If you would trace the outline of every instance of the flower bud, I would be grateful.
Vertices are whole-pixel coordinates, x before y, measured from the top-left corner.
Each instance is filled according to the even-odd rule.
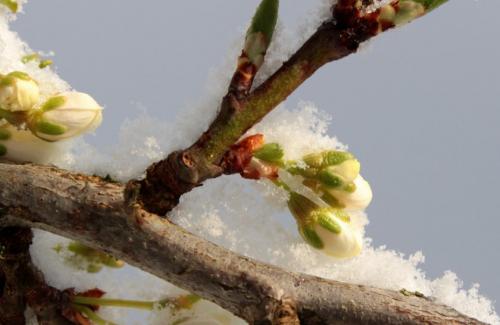
[[[86,132],[91,131],[98,127],[102,120],[102,107],[90,96],[84,93],[74,92],[67,92],[51,98],[38,110],[32,114],[29,124],[30,130],[38,137],[47,141],[56,141],[76,136]]]
[[[362,246],[362,241],[361,234],[352,227],[349,216],[341,210],[329,208],[322,208],[304,196],[292,191],[288,204],[290,210],[296,219],[300,234],[305,241],[310,245],[328,255],[340,258],[348,258],[356,256],[361,252]]]
[[[360,162],[354,159],[350,159],[343,162],[337,165],[329,166],[323,169],[319,172],[317,177],[319,181],[327,187],[336,188],[347,185],[353,181],[359,175],[360,169]]]
[[[364,210],[371,202],[373,196],[371,188],[368,182],[359,174],[350,184],[342,188],[335,188],[323,186],[321,188],[324,193],[322,199],[332,206],[339,208],[344,208],[348,210]]]
[[[38,85],[28,74],[18,71],[14,71],[0,78],[0,108],[5,110],[14,112],[17,111],[27,111],[33,108],[38,103],[39,97],[39,89]]]
[[[326,151],[324,152],[311,154],[304,157],[303,159],[307,166],[306,168],[294,167],[288,170],[293,174],[304,177],[303,184],[322,196],[321,198],[333,208],[344,208],[350,210],[363,210],[368,206],[372,198],[372,194],[370,186],[360,175],[360,164],[351,153],[340,151]]]

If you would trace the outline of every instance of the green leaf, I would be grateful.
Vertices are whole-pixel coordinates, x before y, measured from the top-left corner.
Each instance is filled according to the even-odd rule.
[[[268,47],[275,29],[277,21],[279,8],[279,0],[262,0],[256,11],[251,23],[250,27],[247,33],[247,36],[255,33],[261,33],[265,36]]]
[[[281,162],[283,157],[284,157],[284,152],[282,148],[279,144],[275,143],[271,143],[263,145],[260,149],[259,149],[254,152],[254,157],[264,161],[269,162],[277,163]]]

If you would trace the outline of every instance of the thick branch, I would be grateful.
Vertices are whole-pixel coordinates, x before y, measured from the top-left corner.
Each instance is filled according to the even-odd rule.
[[[279,319],[285,319],[282,323],[294,323],[294,314],[305,324],[482,324],[477,321],[467,317],[450,308],[433,302],[428,298],[409,297],[397,292],[358,285],[348,284],[290,272],[240,256],[197,237],[164,219],[146,212],[137,205],[125,207],[122,185],[107,183],[99,178],[75,174],[54,168],[29,165],[0,164],[0,200],[3,213],[0,217],[0,226],[23,225],[41,228],[82,242],[90,246],[106,251],[127,262],[214,302],[253,324],[269,324],[272,319],[277,324]]]

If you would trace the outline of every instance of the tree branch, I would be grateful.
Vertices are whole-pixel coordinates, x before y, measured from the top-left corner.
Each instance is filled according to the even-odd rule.
[[[251,324],[297,324],[297,319],[304,324],[482,324],[478,321],[467,317],[448,307],[435,303],[430,299],[404,295],[398,292],[326,280],[307,275],[290,272],[236,254],[197,237],[164,219],[145,211],[138,205],[127,206],[123,198],[124,185],[108,183],[99,178],[76,174],[51,167],[0,163],[0,201],[3,212],[0,216],[0,227],[19,225],[39,228],[68,237],[109,253],[161,278],[212,301],[246,320]]]
[[[332,18],[322,24],[319,28],[291,58],[274,74],[249,94],[245,92],[250,85],[241,86],[245,95],[235,95],[234,91],[241,78],[234,78],[227,94],[224,98],[218,115],[208,128],[190,148],[170,154],[166,159],[152,165],[147,171],[146,179],[130,184],[138,191],[138,201],[149,211],[163,216],[177,205],[181,195],[200,185],[204,180],[217,177],[226,172],[222,166],[223,158],[231,147],[251,128],[282,102],[319,69],[326,64],[340,59],[356,52],[360,44],[387,30],[422,16],[448,0],[395,0],[381,8],[372,11],[368,10],[369,6],[357,7],[357,0],[339,0],[332,10]],[[248,83],[253,82],[253,69]],[[406,8],[403,3],[416,5]],[[362,1],[369,4],[374,1]]]

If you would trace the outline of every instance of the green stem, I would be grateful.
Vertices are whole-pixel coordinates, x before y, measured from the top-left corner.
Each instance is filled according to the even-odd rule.
[[[193,146],[199,149],[200,153],[208,162],[217,164],[229,147],[235,143],[247,130],[258,122],[293,92],[319,68],[333,59],[337,59],[349,53],[342,48],[335,48],[336,41],[330,32],[325,29],[321,29],[281,68],[270,78],[249,95],[243,102],[244,109],[233,115],[229,119],[225,116],[219,116],[212,124],[204,137]]]
[[[81,313],[87,317],[92,322],[97,325],[116,325],[115,323],[105,320],[98,315],[89,308],[88,307],[76,304],[72,304],[71,306],[77,311]]]
[[[76,296],[72,298],[72,302],[76,304],[84,305],[105,306],[139,309],[153,311],[158,304],[163,303],[160,301],[138,301],[130,300],[112,299],[98,298],[90,297]]]
[[[347,28],[337,26],[332,21],[324,23],[309,40],[271,77],[262,84],[240,103],[240,110],[232,115],[220,114],[205,133],[191,149],[202,156],[209,163],[218,164],[229,147],[238,141],[238,139],[282,102],[291,94],[317,70],[327,63],[337,60],[356,52],[359,44],[390,28],[382,26],[371,29],[363,27],[382,24],[377,21],[377,15],[371,15],[358,20],[357,25]],[[423,16],[448,0],[414,0],[418,2],[425,2],[426,8]],[[395,5],[397,0],[390,4]]]
[[[283,181],[279,179],[274,179],[276,180],[272,180],[273,184],[277,186],[278,187],[282,188],[288,192],[288,193],[292,193],[292,189],[290,188],[288,184],[287,184]]]

